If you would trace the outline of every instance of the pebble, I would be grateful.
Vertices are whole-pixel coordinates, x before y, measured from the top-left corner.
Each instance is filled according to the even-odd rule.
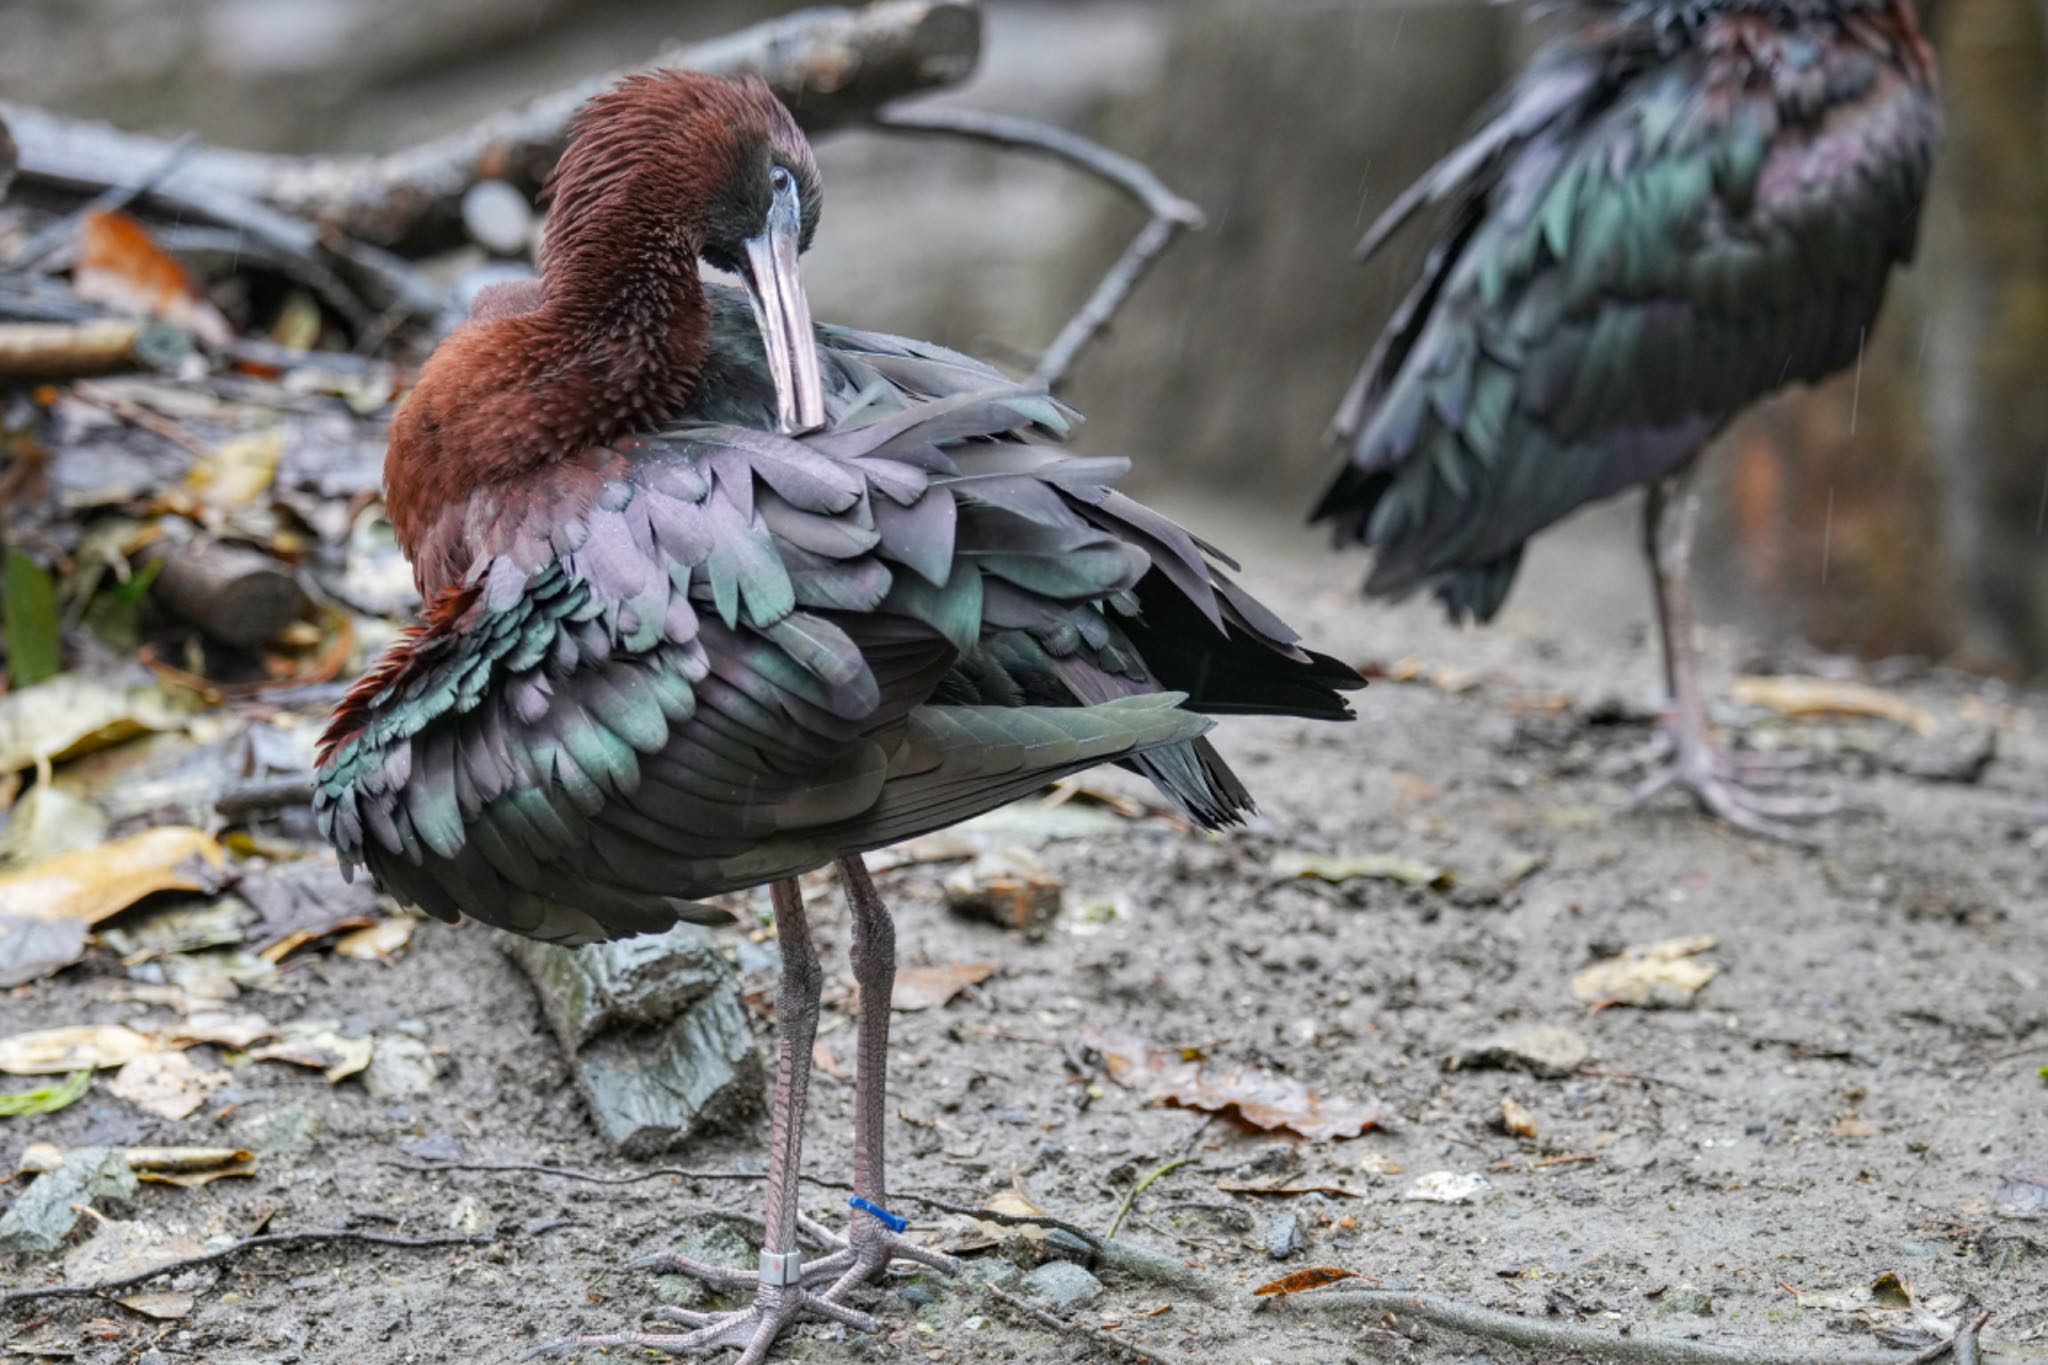
[[[1591,1048],[1585,1037],[1571,1029],[1556,1025],[1532,1024],[1513,1027],[1460,1047],[1452,1059],[1452,1069],[1518,1069],[1544,1078],[1563,1078],[1578,1070],[1591,1056]]]
[[[1299,1217],[1290,1213],[1276,1217],[1269,1223],[1266,1234],[1266,1249],[1270,1258],[1277,1261],[1287,1260],[1303,1252],[1307,1246],[1307,1239]]]
[[[1069,1313],[1091,1304],[1103,1294],[1103,1286],[1095,1276],[1079,1266],[1067,1261],[1052,1261],[1038,1267],[1024,1277],[1022,1287],[1027,1295],[1045,1302],[1057,1312]]]

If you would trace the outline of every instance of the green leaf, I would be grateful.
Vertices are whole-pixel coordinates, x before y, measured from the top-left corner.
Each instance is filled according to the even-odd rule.
[[[27,1090],[0,1094],[0,1117],[16,1117],[54,1113],[67,1107],[85,1095],[92,1085],[93,1069],[89,1067],[71,1073],[66,1079],[58,1083]]]
[[[0,581],[0,616],[4,616],[4,636],[13,686],[27,686],[56,675],[61,669],[59,619],[54,585],[46,569],[19,550],[9,549],[4,558],[4,581]]]
[[[2044,1083],[2048,1083],[2048,1066],[2043,1066],[2038,1073],[2040,1078]]]

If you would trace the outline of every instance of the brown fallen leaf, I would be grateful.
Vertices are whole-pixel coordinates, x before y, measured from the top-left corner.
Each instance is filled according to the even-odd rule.
[[[1849,681],[1787,676],[1747,676],[1736,679],[1730,691],[1736,701],[1795,717],[1832,715],[1874,718],[1890,721],[1922,735],[1932,734],[1940,727],[1932,714],[1900,697],[1868,685]]]
[[[1717,945],[1712,935],[1699,935],[1626,948],[1622,953],[1583,969],[1572,978],[1571,991],[1580,1001],[1598,1006],[1625,1005],[1652,1008],[1689,1008],[1698,992],[1718,974],[1718,967],[1696,959]]]
[[[1355,1137],[1387,1121],[1393,1115],[1385,1106],[1322,1099],[1297,1079],[1242,1066],[1218,1074],[1186,1058],[1182,1051],[1158,1048],[1130,1036],[1084,1029],[1084,1041],[1102,1055],[1112,1080],[1151,1099],[1208,1112],[1232,1114],[1249,1125],[1269,1131],[1286,1130],[1316,1141]]]
[[[1041,938],[1061,907],[1063,886],[1023,850],[1011,848],[986,852],[952,873],[942,882],[949,912]]]
[[[184,1170],[163,1170],[137,1169],[138,1179],[143,1182],[169,1185],[181,1188],[199,1188],[225,1178],[249,1178],[257,1174],[257,1162],[247,1153],[241,1153],[245,1159],[233,1163],[200,1169]]]
[[[188,330],[216,347],[232,340],[233,332],[225,317],[206,299],[183,266],[158,246],[142,223],[117,210],[89,213],[79,232],[79,256],[73,274],[73,289],[80,297],[125,314],[155,316]]]
[[[906,968],[898,972],[893,986],[891,1008],[899,1012],[915,1012],[943,1006],[967,987],[985,981],[997,971],[997,964],[990,961]]]
[[[92,849],[65,854],[0,878],[0,911],[15,917],[44,921],[72,920],[95,924],[124,910],[146,896],[165,890],[205,891],[214,890],[226,861],[221,847],[208,833],[191,826],[158,826]]]
[[[155,1320],[176,1320],[184,1318],[191,1312],[196,1302],[195,1295],[190,1291],[167,1291],[140,1293],[121,1298],[118,1302],[133,1311]]]
[[[124,1066],[106,1088],[108,1093],[169,1120],[183,1120],[198,1110],[211,1091],[227,1084],[230,1078],[226,1071],[200,1067],[183,1052],[146,1053]]]
[[[1358,1276],[1355,1272],[1335,1267],[1312,1267],[1296,1271],[1257,1287],[1251,1292],[1258,1297],[1280,1297],[1299,1293]]]
[[[1339,1185],[1331,1184],[1251,1184],[1232,1182],[1219,1182],[1214,1186],[1219,1192],[1268,1197],[1296,1197],[1316,1194],[1344,1198],[1365,1198],[1361,1193]]]
[[[813,1070],[843,1084],[849,1079],[831,1050],[823,1040],[814,1042],[812,1053]]]
[[[1500,1121],[1503,1130],[1512,1136],[1534,1140],[1539,1134],[1538,1124],[1532,1112],[1511,1097],[1503,1097],[1500,1106]]]
[[[139,1057],[158,1050],[160,1045],[153,1039],[121,1025],[90,1025],[41,1030],[0,1039],[0,1071],[20,1075],[60,1074],[86,1068],[104,1069],[121,1067]]]

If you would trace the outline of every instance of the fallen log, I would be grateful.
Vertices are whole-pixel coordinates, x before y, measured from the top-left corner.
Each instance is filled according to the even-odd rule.
[[[279,561],[253,548],[197,537],[166,546],[159,554],[162,566],[151,589],[157,600],[213,638],[234,646],[253,648],[269,643],[303,614],[306,598],[291,570]]]
[[[417,256],[461,241],[461,198],[477,180],[495,177],[531,195],[560,154],[572,115],[585,101],[629,72],[606,72],[411,147],[381,156],[299,157],[198,146],[147,192],[152,200],[221,221],[220,206],[257,205],[359,241]],[[669,48],[630,70],[684,66],[730,76],[756,75],[766,80],[812,132],[864,119],[884,104],[915,92],[956,83],[971,73],[980,53],[980,11],[976,0],[881,0],[862,9],[825,8],[802,11],[716,40]],[[19,103],[0,101],[0,115],[19,144],[22,179],[94,192],[135,181],[139,169],[163,165],[175,144]]]
[[[0,381],[44,382],[118,373],[141,369],[172,370],[193,351],[192,337],[175,327],[160,321],[112,318],[71,322],[0,323]]]

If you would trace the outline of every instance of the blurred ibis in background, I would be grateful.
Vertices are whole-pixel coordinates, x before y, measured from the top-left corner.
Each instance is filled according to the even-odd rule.
[[[1750,831],[1800,840],[1795,820],[1834,808],[1823,799],[1749,791],[1741,778],[1752,761],[1716,747],[1700,678],[1688,569],[1697,510],[1692,476],[1700,451],[1742,409],[1792,381],[1815,382],[1857,363],[1894,268],[1910,258],[1939,129],[1934,62],[1906,0],[1595,0],[1575,32],[1541,54],[1468,138],[1383,213],[1358,248],[1368,258],[1418,211],[1436,213],[1435,235],[1418,277],[1365,363],[1332,425],[1344,462],[1313,515],[1333,523],[1339,540],[1375,550],[1367,593],[1394,596],[1431,588],[1455,619],[1491,620],[1509,592],[1527,539],[1580,507],[1642,485],[1648,489],[1645,532],[1672,707],[1637,801],[1676,785],[1723,819]]]
[[[812,324],[797,266],[820,218],[820,178],[804,135],[764,85],[667,72],[628,80],[586,106],[556,173],[537,282],[491,289],[435,353],[394,422],[386,465],[387,509],[426,600],[424,622],[384,656],[341,705],[323,742],[315,809],[344,861],[424,910],[571,945],[730,918],[703,899],[768,883],[782,958],[765,1240],[757,1270],[728,1270],[669,1256],[659,1266],[756,1293],[743,1312],[658,1314],[677,1330],[585,1337],[554,1349],[622,1345],[686,1354],[732,1345],[759,1362],[784,1326],[806,1313],[873,1329],[847,1296],[897,1257],[950,1271],[954,1262],[903,1237],[884,1184],[885,1076],[894,932],[860,854],[979,814],[1092,764],[1118,761],[1144,773],[1199,826],[1237,823],[1251,798],[1204,737],[1213,713],[1264,713],[1344,720],[1355,671],[1300,647],[1293,632],[1227,578],[1215,550],[1110,487],[1124,465],[1061,450],[1071,414],[969,358],[921,342]],[[797,1174],[821,982],[797,877],[831,863],[849,903],[859,1004],[853,1216],[843,1239],[799,1214]],[[704,283],[700,260],[738,275],[744,291]]]

